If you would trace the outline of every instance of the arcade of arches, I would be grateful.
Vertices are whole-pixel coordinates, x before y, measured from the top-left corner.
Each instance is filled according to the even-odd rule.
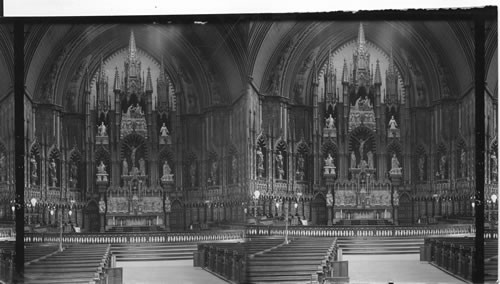
[[[136,226],[175,231],[191,228],[255,222],[282,222],[284,214],[292,215],[295,223],[324,225],[365,223],[406,224],[438,221],[442,218],[472,221],[473,212],[471,204],[475,182],[475,111],[473,22],[362,22],[267,21],[247,23],[100,25],[26,25],[25,52],[25,174],[26,224],[47,227],[63,222],[88,231],[114,231]],[[486,46],[486,197],[497,190],[497,22],[487,25]],[[13,128],[2,123],[0,146],[0,187],[13,187],[7,180],[13,180]],[[1,84],[2,122],[13,100],[7,84]],[[10,198],[6,196],[0,211],[3,218],[11,218]],[[0,59],[0,67],[12,77],[12,68],[5,58]]]

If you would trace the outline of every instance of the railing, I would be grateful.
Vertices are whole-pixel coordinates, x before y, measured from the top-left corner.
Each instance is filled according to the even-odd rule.
[[[0,249],[0,280],[4,282],[5,283],[13,283],[14,273],[14,267],[15,251],[11,251],[7,252]]]
[[[227,231],[211,231],[172,233],[168,232],[160,233],[72,233],[64,234],[62,238],[62,243],[83,243],[87,244],[108,243],[147,243],[194,242],[241,239],[245,237],[245,232],[242,230],[231,230]],[[25,243],[30,243],[59,242],[60,238],[59,234],[53,233],[25,233],[24,240]]]
[[[475,233],[475,228],[470,225],[452,225],[442,226],[444,225],[434,226],[431,225],[427,226],[413,226],[409,227],[403,226],[319,226],[288,226],[288,236],[326,237],[399,237],[422,236],[440,235],[467,234]],[[248,236],[263,235],[261,236],[272,235],[285,235],[287,231],[284,226],[266,226],[252,225],[246,227],[245,234]]]
[[[474,271],[475,261],[474,255],[475,253],[475,240],[472,238],[452,238],[426,238],[424,241],[423,251],[421,253],[421,261],[426,261],[431,262],[443,269],[451,273],[468,280],[472,280]],[[497,255],[498,246],[496,240],[490,240],[485,243],[485,258]]]
[[[15,238],[16,235],[13,229],[14,228],[0,228],[0,238]]]

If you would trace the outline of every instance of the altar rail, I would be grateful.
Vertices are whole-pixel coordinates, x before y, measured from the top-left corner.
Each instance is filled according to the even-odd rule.
[[[64,243],[83,243],[88,244],[107,243],[111,244],[118,243],[159,243],[182,242],[196,242],[211,241],[228,240],[243,239],[246,233],[242,230],[230,230],[232,231],[190,232],[186,232],[172,233],[168,232],[156,233],[73,233],[63,234],[62,241]],[[60,242],[60,236],[56,233],[25,233],[24,239],[25,243],[29,243]]]
[[[476,264],[474,256],[475,252],[475,242],[474,238],[447,237],[449,238],[438,237],[440,238],[425,238],[423,247],[421,251],[421,261],[428,261],[450,273],[470,281],[474,278],[474,268]],[[485,261],[484,273],[486,282],[492,283],[497,280],[498,273],[497,269],[498,265],[498,241],[493,239],[487,239],[485,243],[484,253]]]
[[[458,234],[471,234],[475,233],[475,227],[466,224],[462,225],[458,225],[414,226],[328,226],[288,226],[288,235],[293,236],[322,237],[399,237],[443,235]],[[247,236],[256,236],[285,235],[287,231],[284,226],[265,226],[254,225],[246,227],[245,231]],[[488,234],[485,233],[485,237],[494,238],[494,233],[488,231]]]

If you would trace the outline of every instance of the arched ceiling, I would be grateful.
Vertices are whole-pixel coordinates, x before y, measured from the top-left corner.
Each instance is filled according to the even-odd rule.
[[[310,73],[311,66],[310,61],[315,60],[321,67],[326,61],[330,50],[335,50],[356,39],[360,22],[354,21],[252,21],[246,22],[195,24],[151,24],[129,25],[124,24],[70,25],[59,24],[27,26],[25,48],[26,92],[40,102],[47,90],[54,95],[55,104],[63,106],[68,93],[78,93],[79,111],[84,102],[81,89],[70,91],[71,87],[81,69],[83,59],[89,59],[87,67],[92,75],[97,70],[101,57],[105,58],[128,46],[130,31],[134,31],[138,48],[150,55],[157,62],[164,61],[165,69],[179,95],[195,97],[200,110],[215,104],[230,104],[239,98],[245,90],[249,78],[262,94],[266,94],[272,76],[281,60],[284,64],[281,83],[281,95],[292,97],[298,74]],[[418,21],[411,22],[393,21],[364,21],[363,25],[366,39],[387,55],[393,52],[394,62],[403,80],[407,82],[411,70],[418,69],[426,83],[428,102],[441,99],[444,84],[449,88],[450,96],[459,96],[470,90],[474,81],[474,42],[472,22]],[[490,63],[496,52],[496,41],[491,41],[487,46],[486,61]],[[307,76],[304,88],[306,91],[312,76]],[[496,33],[496,23],[491,29]],[[335,66],[339,72],[343,66]],[[193,83],[186,87],[186,81]]]
[[[362,23],[367,41],[371,42],[387,54],[393,51],[395,64],[404,79],[408,72],[408,65],[418,65],[425,78],[431,101],[441,98],[441,85],[445,82],[450,89],[450,96],[460,96],[472,86],[474,78],[474,38],[471,32],[473,28],[472,23],[435,21],[431,22],[387,22],[370,21]],[[286,95],[292,93],[292,89],[297,74],[311,56],[316,59],[319,65],[323,65],[326,61],[330,50],[335,50],[347,43],[357,38],[360,22],[351,21],[333,22],[310,22],[302,21],[300,22],[259,22],[253,24],[250,45],[252,49],[251,57],[255,58],[254,63],[251,68],[253,81],[260,91],[265,94],[273,74],[281,58],[285,57],[285,70],[283,76],[281,93]],[[352,57],[346,58],[348,62],[352,61]],[[334,66],[341,70],[342,66]],[[441,72],[443,80],[439,80]]]
[[[0,101],[6,96],[11,93],[13,89],[14,79],[14,63],[13,40],[13,25],[0,25],[0,74],[3,74],[0,77]]]
[[[162,59],[167,73],[172,80],[177,93],[196,96],[200,107],[209,106],[215,100],[212,96],[219,96],[218,102],[230,102],[236,99],[243,88],[243,80],[246,80],[246,71],[238,66],[244,66],[241,49],[239,30],[223,25],[198,25],[194,24],[172,25],[157,24],[145,25],[57,25],[33,26],[27,29],[28,37],[25,44],[26,91],[38,101],[42,100],[47,89],[56,95],[48,100],[62,106],[65,101],[64,97],[70,84],[85,58],[90,58],[88,65],[89,73],[93,74],[98,69],[101,58],[105,58],[128,46],[131,31],[134,31],[137,47],[147,53],[159,63]],[[77,100],[81,105],[85,100],[80,96]],[[186,81],[192,83],[188,89],[185,85]],[[113,74],[109,74],[111,83]],[[217,85],[215,91],[213,85]]]

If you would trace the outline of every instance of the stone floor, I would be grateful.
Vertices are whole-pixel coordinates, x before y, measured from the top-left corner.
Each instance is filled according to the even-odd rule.
[[[349,269],[350,283],[363,284],[382,283],[386,284],[390,282],[396,284],[405,283],[420,284],[465,283],[458,279],[425,262],[419,262],[419,254],[410,254],[406,255],[344,255],[343,259],[349,261]],[[123,267],[123,284],[130,284],[189,283],[201,283],[210,284],[227,283],[224,281],[203,269],[193,267],[193,260],[180,260],[178,261],[127,262],[117,262],[117,267]]]
[[[401,255],[344,255],[343,260],[349,260],[349,269],[350,283],[362,284],[367,283],[387,283],[391,282],[395,284],[406,283],[418,284],[459,283],[465,283],[433,266],[426,262],[420,262],[418,254],[403,254]]]
[[[179,260],[175,261],[161,261],[139,262],[117,262],[117,267],[123,267],[123,284],[163,284],[170,283],[174,284],[181,283],[191,284],[192,283],[217,284],[226,282],[201,268],[193,267],[193,260]]]

